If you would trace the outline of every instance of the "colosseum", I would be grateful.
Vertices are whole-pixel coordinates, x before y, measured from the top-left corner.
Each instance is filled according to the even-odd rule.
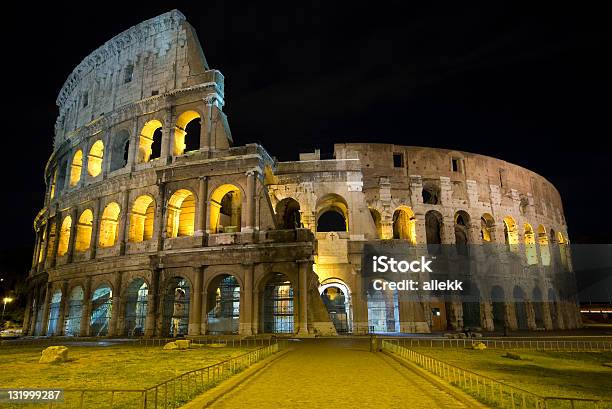
[[[28,335],[136,337],[199,336],[209,334],[285,334],[311,336],[347,334],[436,332],[474,327],[483,331],[580,328],[567,231],[559,193],[545,178],[521,167],[491,157],[451,150],[377,143],[335,143],[333,159],[322,159],[319,151],[300,153],[298,161],[278,161],[258,143],[235,147],[225,113],[224,76],[208,65],[193,27],[175,9],[122,32],[91,53],[70,73],[57,98],[59,113],[55,126],[54,150],[45,168],[46,193],[43,207],[35,218],[35,249],[28,279],[29,298],[23,326]],[[362,270],[365,247],[382,243],[403,243],[414,256],[444,251],[450,263],[463,266],[462,277],[470,279],[471,297],[452,296],[405,300],[392,290],[376,290]]]

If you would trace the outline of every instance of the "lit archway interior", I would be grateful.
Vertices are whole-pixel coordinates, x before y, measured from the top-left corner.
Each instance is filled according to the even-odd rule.
[[[145,163],[160,157],[161,151],[162,127],[162,123],[158,120],[154,119],[145,123],[139,137],[138,163]]]
[[[317,204],[317,232],[348,231],[349,227],[348,218],[348,206],[346,201],[340,195],[334,194],[329,194],[322,197]]]
[[[68,309],[64,325],[64,335],[69,336],[79,336],[82,316],[82,307],[84,295],[82,287],[78,286],[71,290],[68,306]]]
[[[504,226],[504,231],[505,241],[510,251],[514,252],[518,251],[519,238],[519,234],[516,222],[511,216],[507,216],[503,218]]]
[[[200,148],[201,116],[198,112],[189,110],[183,113],[177,118],[174,134],[174,147],[173,154],[176,156],[181,155],[186,152],[197,150]]]
[[[333,324],[338,334],[346,334],[352,332],[352,309],[350,297],[350,292],[348,288],[344,283],[338,282],[334,282],[332,283],[324,284],[319,287],[320,295],[327,309],[330,320]]]
[[[93,223],[93,212],[89,209],[85,209],[79,217],[76,228],[75,249],[78,253],[86,250],[90,248],[92,231]]]
[[[50,301],[49,310],[49,314],[47,330],[47,335],[50,336],[57,335],[58,329],[59,329],[58,324],[61,300],[62,300],[62,295],[61,291],[57,290],[53,294]]]
[[[490,214],[486,213],[481,216],[481,239],[483,243],[490,243],[493,241],[493,237],[494,219]]]
[[[281,273],[276,273],[269,278],[264,287],[263,296],[263,327],[265,333],[294,333],[294,293],[292,285],[287,276]]]
[[[533,265],[538,263],[535,237],[532,226],[527,223],[524,226],[524,241],[526,258],[529,265]]]
[[[412,244],[416,244],[416,220],[415,215],[411,208],[406,206],[402,206],[395,210],[393,217],[393,238],[396,239],[406,240]]]
[[[110,202],[105,208],[100,221],[99,246],[102,247],[111,247],[115,245],[117,239],[118,231],[119,216],[121,210],[119,205],[115,202]]]
[[[242,194],[240,190],[237,186],[230,184],[224,184],[215,189],[211,196],[210,207],[210,228],[212,233],[228,233],[241,231]]]
[[[82,171],[83,153],[80,149],[75,152],[71,165],[70,176],[70,181],[69,183],[71,187],[76,186],[80,180]]]
[[[129,236],[129,242],[140,242],[149,240],[153,237],[153,232],[155,209],[155,203],[152,197],[148,195],[141,195],[134,202],[131,213]]]
[[[65,255],[68,251],[69,244],[70,240],[70,235],[72,224],[72,220],[71,216],[66,216],[63,220],[60,230],[58,247],[57,252],[57,256],[61,256]]]
[[[232,275],[221,275],[214,278],[209,285],[207,292],[208,296],[207,313],[207,329],[210,334],[237,334],[239,331],[240,307],[240,286],[236,277]]]
[[[87,166],[88,172],[90,176],[95,177],[99,175],[102,171],[102,167],[104,152],[104,145],[102,140],[97,140],[92,146],[89,153]]]
[[[173,194],[168,201],[167,216],[167,237],[174,238],[174,237],[193,236],[195,224],[195,198],[192,192],[186,189],[180,189]]]

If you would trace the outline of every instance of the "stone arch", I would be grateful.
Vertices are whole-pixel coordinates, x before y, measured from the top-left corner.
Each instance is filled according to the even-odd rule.
[[[152,196],[146,194],[137,197],[134,201],[132,207],[130,220],[129,237],[129,242],[139,242],[151,240],[153,236],[155,212],[155,201]]]
[[[568,258],[569,254],[568,247],[568,241],[564,235],[561,231],[556,231],[556,241],[558,249],[559,257],[562,266],[565,270],[569,267],[569,262]]]
[[[173,154],[176,156],[184,154],[186,152],[192,151],[200,149],[201,114],[193,110],[189,110],[180,114],[177,119],[174,132],[174,141]]]
[[[162,133],[163,127],[162,122],[156,119],[152,119],[145,123],[140,133],[137,163],[145,163],[160,157],[161,153],[161,147],[163,132]]]
[[[383,236],[382,221],[382,217],[380,213],[377,209],[373,208],[369,208],[369,211],[375,226],[377,238],[381,239],[385,238]]]
[[[526,259],[528,265],[534,265],[538,263],[536,243],[534,232],[532,226],[528,223],[524,223],[524,242]]]
[[[85,209],[79,217],[76,228],[75,247],[76,252],[82,252],[90,249],[93,224],[93,213],[91,209]]]
[[[466,291],[462,298],[463,328],[476,329],[481,327],[481,295],[477,284],[472,281],[466,283]]]
[[[88,156],[87,166],[88,174],[92,177],[96,177],[101,174],[102,170],[102,166],[104,155],[104,142],[100,139],[95,141],[91,147]]]
[[[455,213],[454,219],[455,244],[458,255],[469,256],[469,247],[470,241],[469,228],[471,220],[469,215],[466,211],[460,210]]]
[[[532,291],[532,303],[534,311],[534,317],[535,323],[537,328],[544,328],[545,324],[544,323],[544,313],[543,304],[542,293],[538,286],[535,286]]]
[[[491,291],[492,313],[493,323],[495,331],[499,331],[506,328],[506,302],[505,295],[504,291],[502,287],[497,285],[492,287]]]
[[[554,328],[563,328],[560,321],[561,315],[560,317],[560,312],[558,306],[558,299],[553,288],[548,288],[547,301],[549,308],[551,320]]]
[[[296,305],[293,285],[288,276],[282,273],[272,273],[267,275],[261,283],[263,287],[261,305],[263,306],[262,323],[263,333],[285,333],[290,334],[295,332],[295,321]]]
[[[426,240],[428,248],[430,254],[438,254],[441,252],[441,248],[443,231],[443,217],[441,213],[434,210],[429,210],[425,215]]]
[[[238,276],[232,274],[218,273],[211,278],[206,286],[207,302],[206,308],[207,330],[209,334],[238,334],[240,321],[242,286]]]
[[[64,336],[79,336],[80,332],[83,309],[84,293],[83,289],[79,284],[70,290],[65,321],[64,324]]]
[[[298,201],[293,198],[287,197],[278,202],[276,206],[276,212],[278,224],[279,228],[284,229],[290,229],[301,228],[302,226],[300,209],[300,205]]]
[[[492,216],[488,213],[484,213],[481,217],[481,225],[480,236],[483,243],[489,243],[494,242],[494,230],[495,222]]]
[[[224,232],[228,233],[241,231],[242,217],[242,202],[243,194],[240,188],[233,184],[222,184],[213,191],[210,197],[210,228],[212,233],[220,233]]]
[[[507,246],[509,251],[513,252],[517,252],[519,243],[518,231],[518,227],[516,222],[512,216],[507,216],[503,218],[504,228],[504,232],[505,242]]]
[[[191,294],[191,284],[187,278],[178,276],[167,279],[164,289],[164,303],[161,336],[181,337],[187,335],[188,331]]]
[[[81,178],[82,169],[83,161],[83,153],[81,149],[80,149],[75,152],[72,159],[71,166],[69,182],[69,187],[73,187],[77,185]]]
[[[148,312],[148,304],[149,286],[145,278],[137,275],[129,284],[126,288],[124,298],[124,332],[129,336],[142,336],[145,332],[146,319]]]
[[[123,168],[127,165],[129,152],[130,139],[130,135],[129,131],[125,129],[121,129],[114,135],[112,139],[110,159],[110,171],[112,172]]]
[[[414,211],[410,207],[402,205],[395,210],[393,214],[393,238],[396,239],[406,240],[412,244],[417,244],[416,235],[416,219]]]
[[[59,316],[60,308],[62,300],[62,290],[56,289],[50,299],[47,330],[46,334],[49,336],[57,335],[60,329],[58,321],[59,321]]]
[[[546,230],[544,226],[540,224],[537,229],[537,237],[538,243],[540,247],[540,257],[542,265],[546,266],[550,266],[551,262],[549,242],[548,236]]]
[[[436,205],[440,204],[440,192],[439,181],[423,181],[423,185],[421,195],[422,193],[422,198],[423,204]]]
[[[109,202],[104,209],[100,222],[99,231],[99,247],[110,247],[114,246],[118,237],[118,227],[121,208],[116,202]]]
[[[399,309],[398,292],[395,290],[375,288],[375,282],[378,282],[377,287],[388,281],[382,279],[372,279],[368,284],[366,296],[367,300],[368,320],[369,333],[395,333],[400,332]]]
[[[317,202],[316,208],[317,222],[317,232],[342,231],[348,231],[349,227],[348,209],[348,205],[345,199],[340,195],[333,193],[329,193],[320,198]]]
[[[112,304],[113,290],[111,285],[107,282],[103,282],[96,287],[91,296],[90,336],[107,336],[109,332],[109,326],[112,313]]]
[[[333,278],[325,280],[319,287],[319,293],[328,312],[329,317],[335,328],[338,334],[347,334],[352,332],[352,326],[353,316],[351,294],[349,287],[343,280]]]
[[[68,251],[70,240],[70,236],[72,224],[72,216],[68,215],[64,217],[61,225],[59,233],[59,239],[57,251],[57,255],[61,256],[65,255]]]
[[[194,233],[195,223],[196,202],[194,193],[188,189],[179,189],[173,193],[168,201],[167,212],[167,230],[166,228],[167,237],[171,238],[185,236],[193,236]]]
[[[514,306],[516,318],[517,328],[520,329],[528,329],[527,310],[527,302],[525,293],[523,289],[519,286],[515,286],[513,290]]]

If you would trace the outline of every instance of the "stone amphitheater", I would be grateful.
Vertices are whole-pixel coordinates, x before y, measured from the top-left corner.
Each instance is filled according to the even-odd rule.
[[[175,9],[122,32],[91,53],[70,73],[57,98],[59,113],[55,126],[54,150],[45,168],[46,193],[43,207],[34,220],[35,249],[28,279],[29,296],[23,329],[30,335],[167,337],[213,334],[289,334],[303,336],[460,330],[469,327],[484,331],[580,328],[567,231],[559,192],[545,178],[521,167],[490,157],[453,150],[385,144],[334,144],[334,159],[322,159],[319,151],[300,153],[297,161],[278,161],[259,144],[234,145],[224,108],[224,75],[208,66],[193,26]],[[364,246],[379,242],[404,243],[417,255],[428,255],[434,244],[444,247],[451,262],[460,263],[469,251],[472,298],[448,297],[406,300],[390,291],[376,291],[362,273]]]

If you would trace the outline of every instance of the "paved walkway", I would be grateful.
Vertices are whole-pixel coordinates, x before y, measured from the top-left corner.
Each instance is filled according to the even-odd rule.
[[[368,340],[348,339],[314,339],[289,344],[294,349],[212,404],[213,408],[236,408],[241,407],[253,409],[266,408],[406,408],[412,409],[425,408],[464,408],[465,406],[447,393],[435,387],[420,376],[381,353],[374,354],[369,352]]]

